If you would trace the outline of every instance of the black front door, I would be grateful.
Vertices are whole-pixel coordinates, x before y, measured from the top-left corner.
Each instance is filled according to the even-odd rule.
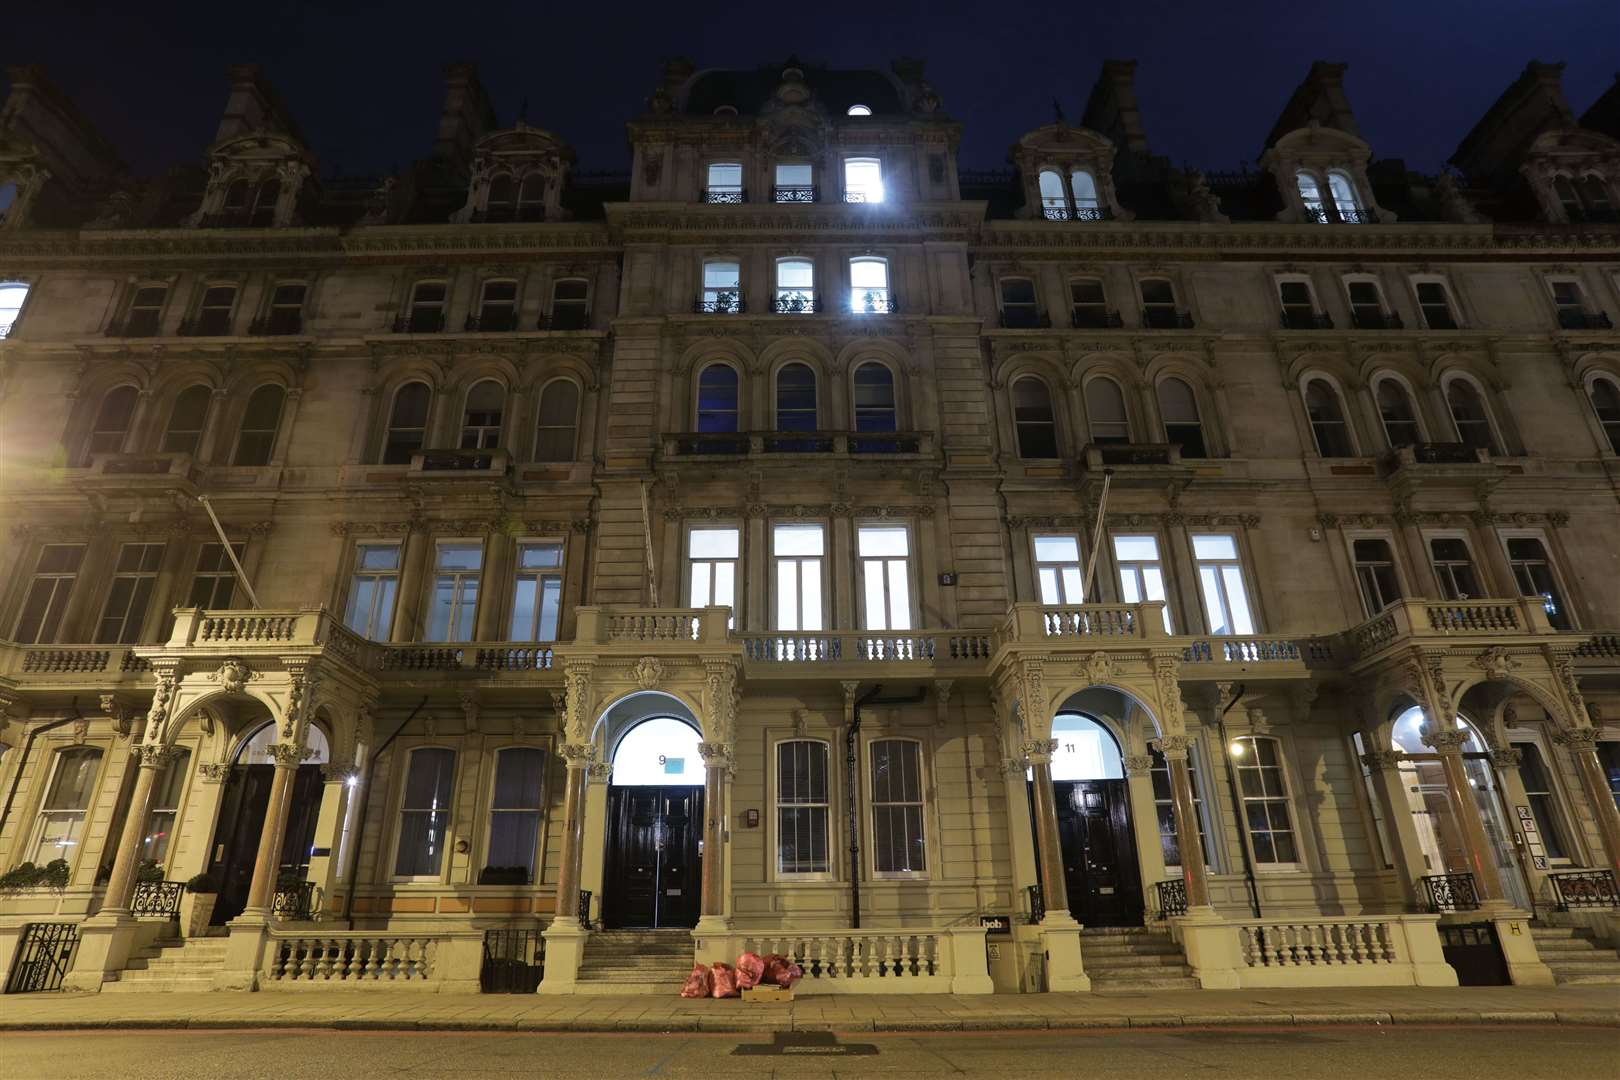
[[[209,871],[219,884],[220,890],[211,921],[213,925],[222,925],[245,910],[275,769],[271,764],[233,765],[222,799]],[[301,875],[308,862],[322,791],[322,779],[319,765],[301,765],[294,782],[278,877],[289,872]]]
[[[607,928],[688,928],[695,926],[700,912],[701,871],[700,844],[703,822],[703,787],[695,786],[643,787],[610,787],[608,854],[605,867],[603,918]]]
[[[1087,926],[1139,926],[1143,924],[1143,898],[1128,810],[1128,794],[1125,780],[1054,781],[1054,800],[1065,871],[1065,882],[1070,911],[1076,920]]]

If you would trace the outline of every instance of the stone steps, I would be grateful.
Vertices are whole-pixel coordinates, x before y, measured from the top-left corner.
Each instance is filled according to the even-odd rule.
[[[1605,943],[1598,941],[1589,929],[1577,927],[1532,927],[1532,936],[1539,956],[1552,972],[1557,985],[1620,985],[1620,955]]]
[[[102,986],[103,992],[186,992],[211,991],[214,986],[214,977],[225,956],[227,943],[225,938],[202,938],[182,941],[176,939],[160,940],[134,954],[123,971],[117,973]]]
[[[1081,940],[1082,963],[1096,993],[1135,993],[1175,989],[1197,989],[1201,986],[1186,963],[1183,952],[1167,934],[1138,928],[1089,928],[1082,931]]]
[[[678,989],[690,972],[693,964],[693,940],[688,930],[666,931],[601,931],[593,933],[586,942],[578,977],[581,983],[641,988],[650,993],[660,993],[672,988]]]

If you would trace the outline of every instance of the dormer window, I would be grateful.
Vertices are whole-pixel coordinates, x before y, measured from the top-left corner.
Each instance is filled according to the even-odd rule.
[[[849,158],[844,161],[845,202],[871,203],[884,201],[885,195],[880,161],[875,158]]]
[[[704,195],[704,202],[716,204],[741,204],[744,200],[744,191],[742,182],[743,170],[741,163],[724,162],[708,164],[707,169],[707,185]]]
[[[1296,182],[1305,221],[1319,223],[1370,223],[1376,220],[1372,213],[1365,209],[1354,182],[1348,174],[1339,170],[1331,170],[1324,176],[1302,169],[1296,175]]]
[[[1554,191],[1568,221],[1572,223],[1599,222],[1610,222],[1618,220],[1613,204],[1602,178],[1593,175],[1577,179],[1566,176],[1558,176],[1554,182]]]
[[[0,283],[0,339],[7,337],[16,325],[30,287],[21,283]]]
[[[852,116],[872,116],[872,109],[868,106],[864,104],[852,104],[847,111],[847,115]]]
[[[484,221],[495,222],[509,221],[513,218],[516,196],[516,186],[512,176],[503,174],[493,178],[490,184],[484,216]]]
[[[1087,169],[1073,169],[1069,174],[1067,188],[1062,173],[1051,168],[1040,171],[1038,182],[1043,217],[1047,220],[1061,221],[1072,220],[1102,220],[1107,216],[1103,210],[1095,177]]]
[[[1075,216],[1077,220],[1099,220],[1103,217],[1095,180],[1091,173],[1085,170],[1075,170],[1071,173],[1070,180],[1074,202]]]
[[[1048,169],[1041,172],[1039,176],[1039,186],[1043,215],[1046,220],[1069,220],[1067,200],[1061,175],[1057,171]]]

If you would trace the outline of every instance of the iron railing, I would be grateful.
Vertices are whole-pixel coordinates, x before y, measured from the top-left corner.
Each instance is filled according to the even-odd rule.
[[[851,311],[856,314],[895,314],[899,312],[899,307],[892,292],[882,293],[872,290],[868,290],[857,300],[852,300]]]
[[[1159,918],[1186,915],[1188,910],[1186,884],[1183,879],[1167,879],[1156,883],[1155,887],[1159,908]]]
[[[1024,887],[1028,900],[1031,925],[1038,925],[1043,922],[1045,913],[1044,893],[1041,885],[1037,883]]]
[[[467,316],[463,327],[466,332],[511,332],[518,328],[517,312],[514,310]]]
[[[130,911],[132,916],[161,917],[178,920],[181,898],[184,892],[184,883],[167,881],[138,881],[131,896]]]
[[[57,922],[53,923],[29,923],[24,926],[15,954],[15,959],[5,987],[6,994],[26,993],[59,990],[72,962],[79,941],[78,924]]]
[[[1157,329],[1194,329],[1195,323],[1189,312],[1167,307],[1148,307],[1141,310],[1141,323],[1143,327]]]
[[[302,312],[294,310],[274,312],[267,316],[253,320],[250,324],[249,334],[256,336],[298,335],[303,332]]]
[[[1430,913],[1479,910],[1480,904],[1474,878],[1470,872],[1455,874],[1425,875],[1422,879]]]
[[[444,331],[447,322],[443,310],[434,312],[423,312],[397,317],[391,326],[394,333],[435,333]]]
[[[704,191],[702,201],[709,204],[738,205],[747,202],[745,189],[720,190],[710,189]]]
[[[1048,314],[1032,307],[1015,307],[1008,309],[1004,308],[999,315],[999,324],[1002,328],[1013,329],[1027,329],[1050,328],[1051,322]]]
[[[1594,313],[1572,309],[1560,309],[1558,313],[1558,322],[1561,329],[1578,330],[1612,329],[1612,323],[1608,315],[1602,312]],[[132,334],[125,336],[136,336]]]
[[[312,918],[315,910],[316,883],[306,882],[290,882],[277,887],[273,895],[271,909],[272,917],[286,921],[306,921]]]
[[[819,192],[817,186],[789,185],[773,187],[773,201],[777,203],[814,203],[819,201]]]
[[[1280,315],[1280,325],[1282,329],[1291,330],[1324,330],[1334,328],[1331,316],[1326,313],[1310,312],[1294,312],[1285,310]]]
[[[594,929],[590,916],[592,896],[592,891],[581,889],[578,896],[578,917],[580,928],[587,930]]]
[[[1573,908],[1620,908],[1620,890],[1617,886],[1614,870],[1601,869],[1554,873],[1548,876],[1553,886],[1557,911],[1567,911]]]
[[[1115,329],[1123,327],[1123,319],[1116,310],[1091,307],[1076,307],[1071,310],[1071,326],[1078,329]]]
[[[1051,221],[1101,221],[1109,219],[1109,212],[1106,208],[1098,207],[1083,207],[1071,209],[1067,207],[1053,206],[1043,206],[1042,213],[1045,219]]]
[[[487,929],[484,934],[482,962],[480,973],[480,988],[482,993],[534,994],[543,975],[544,939],[539,929]]]
[[[773,300],[772,311],[778,314],[801,314],[818,313],[822,311],[821,297],[799,292],[777,295]]]
[[[694,301],[693,309],[694,313],[703,314],[741,314],[745,312],[746,308],[744,300],[740,294],[716,296],[712,298],[700,297]]]
[[[1354,209],[1334,207],[1331,211],[1324,207],[1307,207],[1302,208],[1305,222],[1316,223],[1372,224],[1378,222],[1376,212],[1366,209]]]
[[[1355,329],[1368,330],[1381,330],[1404,329],[1404,324],[1398,313],[1379,311],[1352,311],[1352,322]]]
[[[541,315],[536,328],[540,330],[562,331],[583,330],[591,328],[591,313],[589,309],[576,307],[570,308],[567,307]]]

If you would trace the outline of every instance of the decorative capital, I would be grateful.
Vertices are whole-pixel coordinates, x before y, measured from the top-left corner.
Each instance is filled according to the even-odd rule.
[[[612,768],[611,763],[603,762],[594,762],[587,769],[587,782],[591,784],[606,784],[611,780]]]
[[[1054,739],[1037,739],[1021,743],[1019,749],[1024,758],[1032,765],[1048,765],[1058,746],[1058,741]]]
[[[1146,775],[1152,770],[1153,758],[1149,753],[1139,755],[1127,755],[1123,757],[1123,763],[1128,776]]]
[[[1573,753],[1595,752],[1597,740],[1597,733],[1595,729],[1587,727],[1580,727],[1572,729],[1555,731],[1552,737],[1554,742],[1565,747]]]
[[[1498,768],[1516,768],[1520,765],[1523,755],[1522,750],[1516,747],[1508,746],[1491,749],[1488,753],[1491,763]]]
[[[163,768],[180,756],[181,748],[159,744],[143,744],[131,747],[131,753],[141,768],[158,769]]]
[[[294,743],[279,743],[266,746],[266,751],[274,760],[275,767],[291,769],[296,768],[306,760],[315,756],[315,749]]]
[[[565,743],[559,749],[559,753],[569,769],[584,769],[591,763],[595,749],[592,745],[584,743]]]
[[[732,749],[730,745],[725,743],[704,741],[699,743],[699,752],[707,768],[725,767],[729,766],[732,756]]]
[[[362,769],[356,764],[328,764],[320,766],[323,779],[327,783],[339,782],[347,784],[351,781],[358,782]]]
[[[1459,729],[1432,731],[1425,728],[1420,735],[1421,741],[1441,754],[1460,754],[1464,745],[1468,742],[1471,733]]]
[[[199,774],[205,782],[213,784],[223,783],[229,778],[231,767],[230,763],[221,762],[217,763],[205,763],[198,766]]]
[[[1190,750],[1195,740],[1192,736],[1184,734],[1172,734],[1153,741],[1153,745],[1158,748],[1168,761],[1187,761]]]
[[[1361,755],[1361,760],[1369,769],[1378,770],[1384,770],[1398,767],[1400,762],[1407,756],[1396,750],[1374,750]]]

